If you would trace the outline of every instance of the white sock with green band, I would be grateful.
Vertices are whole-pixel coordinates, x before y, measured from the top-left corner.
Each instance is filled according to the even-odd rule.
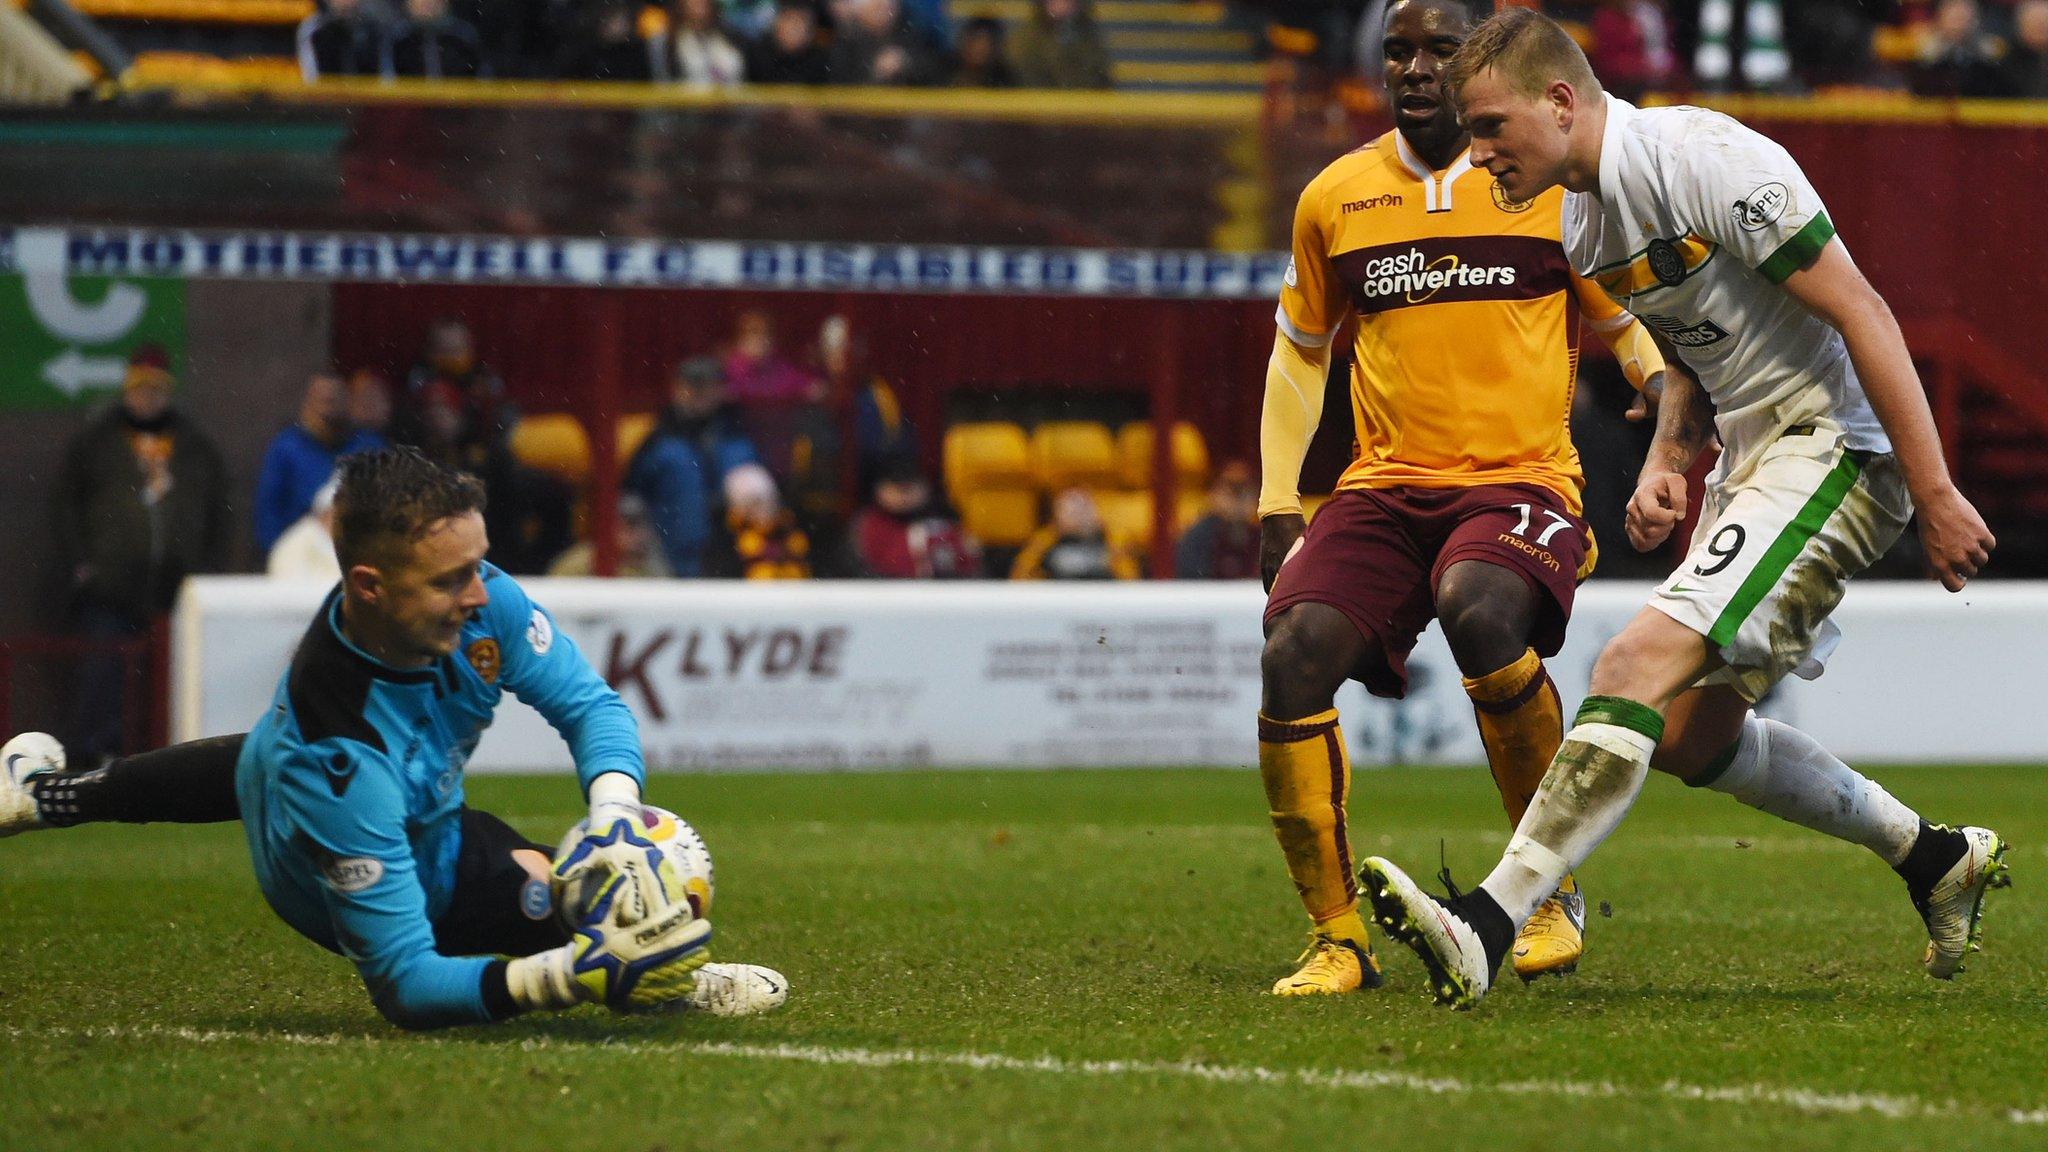
[[[510,960],[506,968],[506,984],[514,1002],[523,1010],[557,1010],[575,1006],[585,999],[583,986],[571,978],[573,945],[565,945],[531,956]]]
[[[1688,783],[1727,794],[1750,807],[1869,849],[1894,867],[1905,859],[1919,833],[1921,818],[1876,783],[1840,761],[1809,735],[1781,722],[1752,715],[1721,771]]]
[[[1570,871],[1583,862],[1623,819],[1647,776],[1649,761],[1662,732],[1662,716],[1645,705],[1619,697],[1588,696],[1500,862],[1481,885],[1519,929]]]

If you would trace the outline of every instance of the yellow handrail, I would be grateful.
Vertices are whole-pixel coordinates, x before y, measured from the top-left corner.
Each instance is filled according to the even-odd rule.
[[[1804,97],[1749,95],[1683,96],[1653,95],[1644,102],[1652,106],[1691,104],[1713,108],[1743,120],[1771,120],[1820,123],[1954,124],[1977,127],[2034,127],[2048,125],[2048,100],[1930,98],[1875,90],[1834,92]]]
[[[251,76],[214,76],[177,86],[184,92],[260,96],[281,101],[306,103],[606,107],[646,109],[786,108],[873,115],[1112,124],[1172,123],[1242,127],[1258,121],[1263,99],[1257,94],[856,87],[759,86],[707,90],[657,84],[593,82],[325,78],[313,85]],[[1651,96],[1646,104],[1699,103],[1744,119],[1835,123],[1954,124],[1975,127],[2048,127],[2048,101],[1930,98],[1859,92],[1798,98],[1775,96]]]
[[[789,107],[861,114],[1089,123],[1180,123],[1242,125],[1258,118],[1262,101],[1256,95],[1047,90],[923,89],[859,87],[754,86],[708,90],[661,84],[484,80],[441,80],[326,77],[311,85],[239,79],[210,80],[184,87],[188,91],[261,96],[283,101],[360,104],[386,103],[485,106],[546,106],[697,109],[763,107]]]

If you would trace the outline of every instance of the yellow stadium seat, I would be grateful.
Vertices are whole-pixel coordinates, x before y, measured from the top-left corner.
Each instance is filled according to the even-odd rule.
[[[1146,491],[1107,490],[1094,493],[1105,531],[1111,541],[1136,550],[1144,550],[1150,548],[1153,532],[1153,501],[1151,493]],[[1207,511],[1207,496],[1203,491],[1185,491],[1176,498],[1176,534],[1183,532]]]
[[[231,60],[203,54],[168,51],[153,51],[138,54],[121,80],[128,87],[152,87],[175,88],[187,85],[231,86],[240,84],[275,85],[297,84],[301,78],[299,62],[292,57],[255,57]]]
[[[1112,543],[1128,548],[1141,550],[1148,547],[1152,536],[1152,501],[1150,493],[1138,491],[1105,490],[1094,493],[1106,534]]]
[[[80,0],[74,5],[81,13],[96,19],[178,23],[200,23],[257,26],[261,25],[293,27],[315,11],[313,0]]]
[[[615,441],[618,466],[623,470],[631,460],[634,454],[652,431],[657,417],[651,413],[633,413],[619,416],[615,424]]]
[[[1900,65],[1910,65],[1920,58],[1924,32],[1920,26],[1898,26],[1880,25],[1873,31],[1872,44],[1874,54],[1883,62]]]
[[[955,496],[955,502],[961,514],[962,525],[968,533],[983,544],[1005,548],[1019,547],[1029,539],[1038,527],[1039,498],[1035,492],[1021,489],[967,491]]]
[[[970,493],[992,490],[1028,490],[1035,485],[1026,435],[1020,426],[1007,422],[959,423],[947,429],[942,444],[942,465],[946,487],[956,500]]]
[[[1153,428],[1149,422],[1134,422],[1123,426],[1117,434],[1116,445],[1121,484],[1127,487],[1147,489],[1151,488],[1153,469]],[[1209,454],[1201,431],[1190,422],[1175,423],[1171,442],[1172,464],[1178,488],[1201,488],[1207,484],[1209,469]]]
[[[1049,492],[1076,485],[1093,488],[1115,485],[1118,480],[1115,443],[1106,426],[1090,421],[1055,421],[1042,424],[1035,429],[1031,438],[1032,462],[1039,484]]]
[[[963,527],[980,542],[996,547],[1018,547],[1027,541],[1039,525],[1040,505],[1027,437],[1020,425],[1007,421],[959,423],[947,429],[942,444],[942,466],[946,488],[961,514]]]
[[[523,416],[511,431],[510,445],[515,458],[529,466],[552,474],[573,485],[581,485],[589,474],[591,451],[588,437],[581,424],[574,416],[564,413],[543,413]]]

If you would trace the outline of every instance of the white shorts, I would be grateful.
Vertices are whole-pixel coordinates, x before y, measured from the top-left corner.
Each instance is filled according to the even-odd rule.
[[[1843,597],[1847,580],[1881,558],[1903,531],[1913,509],[1895,456],[1846,449],[1840,428],[1824,422],[1795,426],[1768,445],[1755,463],[1737,468],[1734,481],[1710,479],[1687,557],[1650,599],[1649,605],[1705,637],[1725,664],[1699,682],[1729,684],[1753,703],[1789,672],[1809,680],[1818,677],[1841,635],[1828,616]]]

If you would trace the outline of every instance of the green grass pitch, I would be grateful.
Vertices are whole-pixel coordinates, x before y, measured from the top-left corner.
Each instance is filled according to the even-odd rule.
[[[88,829],[0,842],[0,1149],[78,1148],[806,1149],[1509,1148],[1631,1149],[2048,1147],[2048,916],[2048,775],[2035,768],[1883,770],[1878,775],[1929,816],[1992,824],[2014,843],[2012,889],[1992,895],[1984,954],[1948,986],[1919,973],[1922,935],[1899,882],[1870,855],[1655,778],[1631,818],[1581,874],[1595,912],[1588,959],[1576,977],[1500,988],[1473,1014],[1451,1014],[1427,1002],[1419,964],[1384,947],[1386,988],[1332,1000],[1279,1000],[1262,994],[1297,952],[1304,927],[1249,771],[984,773],[656,778],[649,796],[697,823],[718,857],[718,954],[781,967],[795,991],[782,1012],[758,1019],[618,1018],[593,1010],[414,1037],[383,1024],[345,964],[294,937],[259,901],[237,827]],[[1360,772],[1350,807],[1355,846],[1433,873],[1441,841],[1460,880],[1477,882],[1507,836],[1483,771]],[[578,812],[566,779],[477,778],[470,799],[550,843]]]

